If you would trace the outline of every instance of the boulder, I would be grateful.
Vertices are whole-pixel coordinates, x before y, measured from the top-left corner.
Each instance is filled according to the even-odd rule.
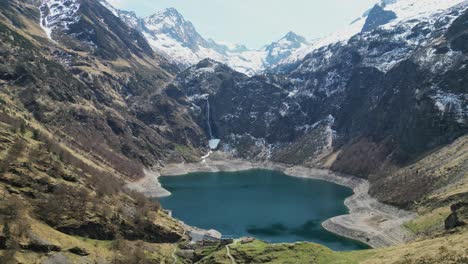
[[[2,250],[6,249],[7,245],[6,247],[7,238],[5,236],[1,235],[0,236],[0,250]]]
[[[453,229],[462,225],[460,221],[459,220],[458,216],[456,212],[453,212],[446,218],[445,223],[445,229],[448,230]]]
[[[451,209],[452,213],[446,218],[444,223],[445,225],[445,229],[448,230],[449,230],[465,225],[466,223],[460,220],[458,214],[458,210],[467,205],[463,203],[458,203],[453,205],[452,204]]]
[[[68,251],[76,255],[83,256],[88,256],[89,254],[86,249],[78,247],[74,247],[68,250]]]
[[[29,243],[25,244],[20,244],[20,247],[23,249],[41,253],[59,252],[61,251],[61,247],[57,245],[52,244],[51,242],[36,235],[32,233],[29,234],[30,238],[30,239]]]

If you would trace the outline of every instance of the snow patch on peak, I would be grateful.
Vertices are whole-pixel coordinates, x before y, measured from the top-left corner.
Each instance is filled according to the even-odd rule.
[[[222,65],[218,62],[210,59],[205,59],[197,64],[196,66],[191,68],[192,69],[196,69],[196,71],[206,73],[215,73],[217,68],[221,66]]]
[[[458,95],[450,93],[438,92],[437,94],[431,97],[434,103],[434,105],[437,109],[442,115],[449,115],[456,120],[459,124],[466,124],[468,119],[468,110],[467,95],[465,94]]]
[[[168,60],[182,68],[187,68],[207,58],[214,60],[227,65],[237,71],[251,76],[260,73],[268,67],[286,57],[294,51],[310,44],[304,38],[292,32],[290,32],[280,40],[258,50],[251,50],[243,45],[218,42],[211,39],[204,39],[196,30],[192,23],[184,18],[176,9],[172,8],[165,9],[150,16],[143,18],[139,18],[132,12],[117,10],[103,0],[101,3],[114,13],[118,11],[118,16],[128,25],[140,31],[147,40],[154,51],[166,57]]]
[[[40,24],[46,33],[49,39],[53,40],[52,37],[53,31],[57,29],[65,30],[65,31],[69,29],[70,25],[77,23],[81,19],[77,14],[80,7],[80,4],[78,0],[44,0],[40,7],[41,19]]]
[[[299,35],[292,31],[290,31],[281,39],[285,39],[292,42],[307,42],[305,38],[304,37]]]
[[[132,28],[137,29],[140,23],[139,24],[139,19],[135,12],[122,10],[115,8],[112,4],[105,0],[100,0],[99,3],[111,12],[114,16],[118,17],[123,20],[126,24]]]
[[[438,12],[444,11],[456,5],[466,1],[467,0],[384,0],[383,6],[385,10],[392,11],[397,15],[397,19],[390,24],[392,24],[413,19],[416,19],[428,16]]]
[[[265,48],[267,55],[265,59],[266,66],[274,65],[291,55],[295,50],[298,50],[310,44],[304,37],[298,35],[291,31],[278,41],[273,43]]]
[[[166,8],[152,15],[148,16],[148,18],[159,19],[165,19],[163,18],[169,17],[173,18],[177,20],[185,21],[184,17],[174,8],[172,7],[168,7],[170,8]]]
[[[381,0],[380,5],[384,10],[393,12],[397,17],[381,27],[387,30],[393,29],[404,23],[408,25],[417,23],[418,21],[430,19],[431,16],[438,14],[467,1],[465,0]],[[360,33],[365,24],[366,19],[370,12],[369,9],[363,16],[355,20],[346,28],[343,31],[332,34],[324,38],[315,41],[310,45],[301,48],[296,51],[290,56],[281,61],[280,64],[291,64],[303,59],[309,54],[321,48],[329,45],[347,42],[354,36]]]
[[[296,50],[288,57],[279,62],[279,64],[289,64],[303,59],[309,54],[323,47],[333,44],[341,43],[346,42],[353,36],[360,32],[365,23],[365,18],[360,18],[352,22],[348,27],[343,30],[329,35],[323,38],[315,40],[309,45],[305,45],[301,47]]]
[[[182,15],[174,8],[167,8],[143,19],[145,23],[147,28],[152,31],[156,31],[158,32],[173,29],[177,29],[179,34],[183,35],[187,34],[191,34],[194,32],[187,32],[190,30],[194,30],[194,29],[190,22],[186,21]]]
[[[129,11],[119,10],[119,16],[126,24],[132,28],[137,29],[140,25],[140,21],[135,12],[131,11]]]

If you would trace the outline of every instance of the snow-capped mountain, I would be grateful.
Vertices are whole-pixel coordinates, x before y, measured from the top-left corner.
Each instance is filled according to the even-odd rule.
[[[361,17],[356,19],[345,29],[313,42],[312,44],[296,50],[288,57],[277,64],[290,64],[303,59],[309,54],[325,46],[338,43],[343,43],[349,41],[354,36],[360,33],[368,32],[380,27],[392,28],[402,23],[411,21],[416,22],[438,14],[467,0],[380,0],[376,5],[364,13]]]
[[[92,0],[43,0],[39,6],[40,12],[40,19],[39,23],[51,41],[58,45],[63,45],[75,50],[83,51],[107,59],[127,58],[136,54],[140,57],[146,56],[154,59],[154,52],[140,32],[134,28],[129,26],[115,15],[120,15],[111,6],[104,2],[99,2]],[[103,3],[108,5],[103,7]]]
[[[264,48],[266,53],[265,60],[264,58],[266,66],[272,66],[277,64],[281,61],[290,56],[294,52],[292,51],[298,50],[307,46],[311,44],[303,37],[298,35],[294,32],[290,31],[282,38],[276,42],[274,42]]]
[[[285,66],[278,75],[275,68],[265,74],[249,77],[237,73],[210,60],[205,60],[179,74],[170,89],[175,98],[188,106],[195,120],[203,127],[206,123],[206,100],[210,105],[210,127],[222,142],[223,150],[247,159],[260,158],[287,160],[292,163],[304,163],[313,164],[323,157],[329,157],[333,147],[344,146],[348,161],[338,161],[333,168],[356,174],[370,174],[384,162],[398,163],[412,155],[417,156],[434,146],[447,143],[468,131],[468,96],[465,83],[468,77],[468,50],[467,41],[468,1],[447,1],[444,9],[438,0],[428,0],[423,4],[413,0],[401,0],[405,5],[395,1],[382,2],[367,12],[364,17],[352,24],[349,31],[342,36],[321,40],[311,44],[314,49],[296,63]],[[368,166],[367,161],[380,155],[381,161]],[[356,169],[358,163],[367,165]],[[377,151],[368,153],[369,148]]]
[[[289,56],[296,50],[303,48],[309,44],[304,37],[298,35],[291,31],[278,41],[265,46],[258,50],[251,50],[240,44],[227,44],[218,42],[211,39],[206,39],[198,33],[193,24],[185,19],[176,9],[172,8],[165,9],[148,17],[140,18],[133,12],[124,11],[116,9],[106,2],[100,1],[104,6],[130,26],[140,31],[154,50],[182,68],[186,68],[196,64],[200,61],[207,58],[223,63],[238,71],[248,75],[253,75],[262,71],[274,65]]]
[[[115,16],[119,18],[128,26],[141,33],[153,50],[181,68],[185,69],[207,58],[226,64],[235,70],[248,75],[254,75],[269,69],[280,67],[286,67],[303,59],[309,54],[327,45],[347,42],[355,35],[368,33],[381,27],[390,28],[400,25],[406,21],[420,21],[430,16],[463,2],[465,0],[382,0],[349,25],[345,30],[311,42],[293,32],[289,32],[282,38],[257,50],[251,50],[242,45],[225,44],[210,39],[206,39],[198,33],[194,25],[183,17],[176,9],[172,8],[165,9],[153,15],[143,18],[138,17],[135,13],[116,9],[104,0],[100,0],[100,4],[109,10]],[[83,1],[79,0],[45,0],[41,7],[41,25],[53,40],[53,32],[58,29],[62,31],[74,31],[72,25],[80,23],[79,11]],[[91,35],[96,34],[91,27],[88,36],[82,40],[87,41],[91,46],[95,46],[96,39]]]
[[[262,68],[262,61],[256,56],[251,56],[252,54],[247,50],[236,47],[232,50],[230,46],[219,44],[212,40],[207,40],[200,35],[190,21],[185,20],[183,16],[174,8],[169,8],[141,20],[141,31],[155,51],[166,56],[171,61],[183,68],[193,65],[206,58],[210,58],[220,62],[224,63],[241,72],[249,74],[253,74]]]

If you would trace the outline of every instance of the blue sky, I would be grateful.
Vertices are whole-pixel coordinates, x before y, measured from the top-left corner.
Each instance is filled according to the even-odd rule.
[[[192,22],[200,33],[206,38],[212,38],[218,41],[244,44],[251,48],[258,48],[278,39],[291,30],[310,39],[322,37],[341,29],[358,17],[359,17],[378,0],[108,0],[115,6],[122,9],[136,11],[139,16],[146,16],[168,7],[175,7],[184,17]]]

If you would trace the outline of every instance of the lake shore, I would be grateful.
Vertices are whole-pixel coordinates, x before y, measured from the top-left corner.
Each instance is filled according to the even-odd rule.
[[[198,172],[229,172],[256,169],[264,169],[280,171],[289,176],[323,180],[354,189],[354,195],[344,200],[350,214],[334,217],[322,223],[323,227],[329,231],[367,244],[374,248],[403,244],[412,238],[409,232],[403,228],[402,224],[414,218],[415,214],[379,202],[368,194],[369,184],[367,180],[347,175],[341,175],[328,170],[317,169],[300,166],[294,166],[270,162],[262,162],[256,163],[243,160],[229,159],[207,159],[200,163],[180,164],[169,164],[157,171],[146,171],[146,177],[137,182],[127,184],[128,188],[138,191],[149,197],[164,197],[171,194],[162,187],[158,180],[158,176],[175,176]]]

